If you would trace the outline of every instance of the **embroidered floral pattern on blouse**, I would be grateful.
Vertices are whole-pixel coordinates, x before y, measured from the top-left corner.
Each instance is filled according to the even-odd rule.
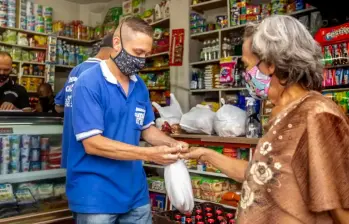
[[[269,182],[273,177],[273,172],[268,166],[265,162],[257,162],[253,164],[250,170],[250,174],[252,175],[254,182],[260,185],[263,185]]]
[[[254,200],[255,194],[248,185],[247,181],[244,181],[242,188],[241,198],[240,203],[241,208],[244,209],[245,209],[253,204]]]

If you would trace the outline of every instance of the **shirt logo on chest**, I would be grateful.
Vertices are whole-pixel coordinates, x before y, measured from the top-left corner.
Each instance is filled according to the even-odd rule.
[[[136,124],[142,126],[143,126],[145,114],[146,111],[144,109],[137,107],[136,108],[135,112]]]

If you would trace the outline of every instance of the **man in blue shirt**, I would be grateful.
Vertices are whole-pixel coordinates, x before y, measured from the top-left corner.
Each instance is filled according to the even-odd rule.
[[[113,45],[112,41],[114,36],[111,34],[104,37],[100,46],[100,50],[94,58],[90,58],[84,62],[73,68],[68,77],[63,89],[59,92],[55,98],[55,108],[57,112],[62,113],[64,110],[63,136],[62,143],[62,156],[61,167],[66,168],[68,150],[69,148],[69,137],[70,133],[73,133],[72,118],[72,92],[74,85],[76,81],[79,77],[81,73],[100,63],[101,61],[109,58],[111,53],[113,50]]]
[[[165,165],[170,164],[178,160],[180,152],[188,152],[188,147],[187,143],[179,142],[169,137],[153,126],[154,115],[149,97],[149,93],[145,84],[140,77],[135,74],[145,66],[145,58],[151,51],[153,41],[152,37],[153,31],[151,27],[141,19],[134,17],[130,17],[125,19],[115,32],[113,40],[114,51],[109,59],[84,72],[77,81],[73,93],[73,122],[74,134],[71,133],[67,167],[67,195],[70,209],[74,212],[77,224],[151,224],[151,209],[146,177],[142,164],[142,159]],[[139,141],[141,137],[155,147],[139,147]]]

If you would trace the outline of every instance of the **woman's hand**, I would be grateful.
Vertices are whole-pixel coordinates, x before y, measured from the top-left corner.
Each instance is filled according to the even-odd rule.
[[[206,155],[206,154],[209,149],[208,149],[201,147],[191,147],[188,153],[181,153],[180,156],[181,159],[192,159],[203,160],[203,156]]]

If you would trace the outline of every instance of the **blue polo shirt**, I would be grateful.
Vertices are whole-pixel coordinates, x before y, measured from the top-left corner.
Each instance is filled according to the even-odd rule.
[[[67,185],[66,189],[70,210],[79,213],[93,213],[112,214],[124,213],[149,203],[149,195],[145,173],[141,161],[127,161],[115,160],[87,154],[84,149],[82,142],[83,140],[99,134],[107,138],[117,141],[138,146],[142,130],[149,128],[153,123],[154,117],[148,91],[144,82],[137,76],[130,76],[129,91],[127,96],[121,86],[108,68],[105,60],[98,65],[84,72],[75,84],[73,95],[73,116],[72,116],[74,132],[70,134],[70,144],[67,168]]]
[[[62,157],[61,164],[62,168],[66,168],[67,164],[67,156],[69,148],[69,139],[70,133],[73,133],[72,118],[72,92],[74,85],[76,81],[79,77],[81,73],[94,66],[100,63],[102,59],[94,58],[89,58],[89,59],[75,67],[71,71],[65,84],[63,89],[56,95],[55,100],[56,105],[64,106],[64,121],[63,126],[62,149]]]

